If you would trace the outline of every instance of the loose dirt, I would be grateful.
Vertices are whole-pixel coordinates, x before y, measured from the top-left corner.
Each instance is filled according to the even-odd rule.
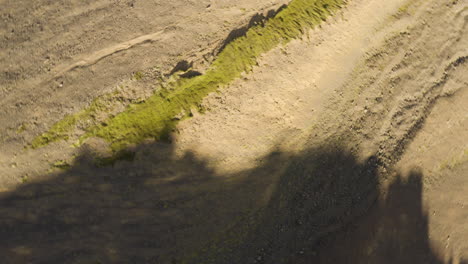
[[[244,26],[254,14],[278,9],[285,1],[211,1],[161,3],[142,1],[37,4],[3,0],[0,63],[5,70],[0,80],[1,105],[0,183],[3,190],[0,200],[0,253],[8,263],[466,263],[468,259],[468,140],[468,2],[462,1],[353,0],[321,26],[304,33],[303,37],[264,54],[250,73],[205,98],[203,105],[207,111],[180,122],[167,142],[148,141],[129,147],[135,156],[106,167],[95,167],[93,156],[106,154],[107,143],[93,137],[80,147],[71,147],[72,141],[59,141],[38,149],[23,148],[67,113],[76,112],[96,97],[123,85],[145,100],[154,89],[153,83],[183,60],[194,61],[202,73],[231,30]],[[135,77],[136,71],[143,74],[142,81]]]

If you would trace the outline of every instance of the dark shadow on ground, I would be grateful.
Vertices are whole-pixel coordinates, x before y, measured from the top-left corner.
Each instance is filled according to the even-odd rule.
[[[309,263],[318,257],[311,253],[321,248],[324,238],[361,218],[375,202],[379,193],[378,160],[375,156],[361,162],[347,147],[333,143],[311,148],[297,155],[276,151],[263,158],[258,167],[227,175],[221,175],[212,169],[207,162],[191,153],[176,158],[172,144],[155,143],[139,146],[133,161],[119,161],[113,166],[99,168],[92,165],[89,152],[83,152],[70,169],[56,173],[45,181],[25,184],[13,192],[0,196],[0,249],[1,263],[71,263],[171,263],[240,263]],[[390,190],[385,201],[377,203],[377,214],[373,209],[369,226],[356,243],[347,244],[348,248],[334,263],[411,263],[443,263],[431,252],[427,229],[427,218],[421,205],[421,178],[415,174],[408,183],[397,180]],[[366,252],[369,245],[377,245],[371,258],[358,252]],[[324,264],[328,258],[321,258]]]
[[[287,5],[283,5],[278,8],[279,9],[274,10],[270,10],[265,14],[258,13],[254,15],[253,15],[248,24],[244,26],[237,29],[232,30],[223,42],[219,48],[216,52],[218,54],[222,52],[226,47],[227,45],[236,39],[242,37],[246,35],[248,30],[253,27],[256,26],[264,26],[266,21],[267,21],[272,18],[273,18],[280,12],[287,7]]]
[[[309,256],[304,258],[305,262],[298,263],[378,263],[386,264],[397,263],[441,263],[458,263],[451,260],[443,262],[443,252],[437,252],[433,247],[429,238],[429,221],[427,209],[423,207],[422,196],[423,187],[422,180],[423,175],[417,171],[413,171],[408,176],[397,175],[386,191],[366,215],[343,231],[332,237],[325,238],[320,241],[322,251],[316,256]],[[467,263],[462,260],[460,263]]]

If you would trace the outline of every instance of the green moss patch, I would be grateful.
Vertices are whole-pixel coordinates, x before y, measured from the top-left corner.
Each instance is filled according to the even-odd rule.
[[[77,118],[73,115],[68,115],[63,119],[54,125],[53,125],[51,129],[45,133],[35,138],[32,143],[32,148],[38,148],[46,145],[52,142],[64,139],[64,140],[69,139],[68,132],[76,126]]]
[[[189,79],[182,79],[170,89],[152,96],[145,103],[129,107],[126,111],[112,118],[106,126],[99,126],[90,131],[89,135],[101,137],[110,142],[114,150],[120,150],[131,144],[138,143],[147,138],[161,139],[172,129],[181,118],[177,117],[182,113],[189,113],[194,108],[200,108],[200,104],[205,96],[223,86],[240,77],[242,72],[249,72],[256,63],[257,58],[262,54],[272,49],[279,44],[285,43],[303,34],[305,30],[320,23],[342,4],[343,0],[294,0],[290,5],[273,18],[266,22],[264,26],[256,26],[250,29],[245,36],[239,38],[227,45],[204,75]]]
[[[264,23],[250,28],[245,35],[234,40],[223,49],[204,75],[197,76],[192,78],[183,78],[174,84],[155,94],[143,103],[129,106],[127,110],[110,119],[105,124],[92,127],[81,139],[93,136],[101,137],[111,143],[112,149],[117,152],[122,150],[130,144],[137,144],[148,138],[154,138],[158,140],[166,137],[179,121],[189,116],[192,109],[202,109],[200,105],[204,97],[240,77],[243,72],[249,72],[257,62],[257,58],[262,54],[281,44],[285,44],[291,40],[300,36],[307,30],[321,23],[343,4],[345,0],[293,0],[290,4],[275,16]],[[46,133],[33,142],[33,146],[40,146],[59,139],[67,139],[63,132],[76,124],[82,116],[66,117],[66,118],[55,125]],[[83,115],[87,115],[86,110]]]
[[[45,133],[35,138],[32,143],[32,148],[38,148],[46,145],[52,142],[60,140],[68,140],[70,132],[74,130],[78,124],[78,123],[93,119],[96,114],[103,111],[108,111],[108,107],[105,102],[108,97],[104,96],[93,101],[89,107],[75,114],[67,115],[60,121],[55,124]]]

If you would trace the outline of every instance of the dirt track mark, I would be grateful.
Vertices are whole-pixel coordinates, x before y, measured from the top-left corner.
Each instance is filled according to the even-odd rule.
[[[468,56],[463,56],[452,60],[444,69],[443,76],[440,77],[438,82],[427,89],[422,89],[413,95],[409,95],[399,101],[398,105],[392,112],[389,122],[384,129],[384,137],[379,144],[381,146],[379,150],[380,155],[384,164],[389,167],[393,165],[403,153],[407,144],[416,136],[418,130],[431,112],[438,99],[456,94],[456,90],[448,93],[444,92],[444,86],[458,66],[460,66],[465,63]]]
[[[157,41],[160,37],[166,30],[166,29],[154,33],[140,36],[134,39],[121,43],[115,45],[98,51],[90,55],[80,59],[76,62],[70,65],[66,66],[60,66],[53,70],[57,72],[52,79],[57,78],[74,69],[88,67],[94,64],[107,57],[122,51],[130,49],[134,47],[148,42],[152,42]],[[51,80],[45,81],[47,82]]]

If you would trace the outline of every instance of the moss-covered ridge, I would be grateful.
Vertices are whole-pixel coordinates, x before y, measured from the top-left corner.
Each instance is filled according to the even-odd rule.
[[[161,139],[166,136],[169,131],[174,128],[178,121],[184,118],[195,108],[201,109],[200,102],[210,93],[240,77],[243,72],[249,72],[256,63],[259,56],[280,44],[284,44],[300,36],[307,30],[321,23],[343,4],[346,0],[293,0],[290,4],[275,16],[267,21],[262,25],[258,25],[249,29],[246,35],[238,38],[226,45],[204,75],[197,76],[189,79],[182,79],[168,89],[159,92],[150,97],[146,102],[136,105],[130,105],[128,109],[112,118],[106,124],[91,128],[82,139],[93,136],[101,137],[110,142],[114,151],[120,151],[130,144],[136,144],[147,138]],[[48,133],[54,135],[56,139],[62,139],[60,126],[55,125],[50,131],[40,137],[47,137]],[[47,138],[48,142],[53,140]]]
[[[109,95],[95,99],[87,108],[79,112],[72,115],[66,115],[63,119],[52,126],[49,131],[35,138],[32,142],[32,147],[36,148],[44,146],[52,142],[60,140],[67,140],[69,137],[69,133],[75,129],[77,125],[80,121],[86,121],[92,119],[93,116],[100,112],[107,111],[110,109],[106,104],[105,101]]]
[[[204,75],[189,79],[182,79],[172,90],[157,94],[151,97],[143,104],[132,106],[126,111],[111,119],[106,126],[97,127],[88,134],[101,137],[112,143],[112,149],[119,150],[130,144],[140,142],[146,138],[154,138],[159,139],[165,136],[170,129],[174,127],[179,118],[174,118],[182,112],[190,113],[191,108],[198,107],[204,97],[208,94],[229,83],[240,76],[242,72],[250,71],[255,64],[258,57],[276,46],[299,36],[307,29],[320,23],[342,4],[343,0],[293,0],[290,5],[273,18],[266,22],[264,26],[257,26],[250,29],[245,36],[239,38],[227,45]]]

